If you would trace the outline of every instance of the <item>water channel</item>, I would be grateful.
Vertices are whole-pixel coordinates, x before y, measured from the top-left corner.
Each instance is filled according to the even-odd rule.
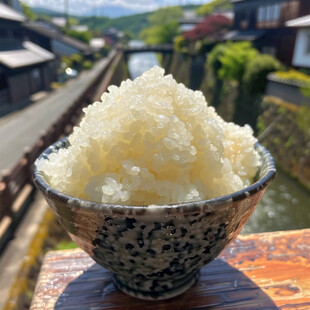
[[[257,207],[241,233],[252,233],[270,231],[310,228],[310,192],[306,190],[297,182],[278,169],[277,176],[265,193],[262,200]],[[146,53],[139,53],[131,55],[128,62],[129,71],[132,79],[134,79],[153,66],[159,64],[155,53],[150,52]],[[139,41],[132,41],[131,46],[141,46],[143,43]]]

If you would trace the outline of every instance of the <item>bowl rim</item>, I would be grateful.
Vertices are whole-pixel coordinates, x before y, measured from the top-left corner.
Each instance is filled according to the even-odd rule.
[[[158,205],[125,205],[104,203],[85,200],[65,194],[52,187],[46,182],[42,173],[38,170],[37,165],[38,159],[45,158],[50,154],[61,148],[65,142],[68,142],[68,137],[65,137],[46,148],[39,156],[34,163],[33,168],[33,180],[38,189],[53,199],[67,203],[76,209],[88,212],[105,212],[110,213],[130,214],[141,211],[150,210],[150,206],[152,206],[152,212],[159,212],[176,209],[177,213],[181,213],[185,214],[189,213],[193,213],[193,206],[196,206],[195,211],[201,212],[203,206],[216,207],[214,206],[223,205],[247,198],[262,190],[267,188],[269,186],[276,174],[276,169],[275,162],[270,152],[258,142],[255,143],[255,149],[259,152],[260,156],[266,167],[266,171],[262,177],[249,186],[233,193],[209,199],[182,203]]]

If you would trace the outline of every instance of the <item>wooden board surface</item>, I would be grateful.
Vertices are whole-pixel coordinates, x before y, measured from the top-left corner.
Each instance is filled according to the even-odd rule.
[[[32,304],[31,310],[43,310],[55,309],[59,310],[106,309],[170,309],[238,309],[242,310],[249,309],[265,310],[274,309],[310,309],[310,229],[294,231],[241,235],[227,248],[223,251],[219,257],[201,270],[200,277],[195,285],[182,295],[166,301],[143,301],[126,295],[115,288],[111,280],[111,273],[98,265],[85,253],[80,249],[49,252],[46,256],[40,274]]]

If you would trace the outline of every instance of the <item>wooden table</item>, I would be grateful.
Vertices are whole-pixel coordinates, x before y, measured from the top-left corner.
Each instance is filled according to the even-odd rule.
[[[50,252],[46,255],[37,284],[32,304],[31,310],[44,310],[55,309],[59,310],[106,309],[200,309],[255,309],[259,310],[278,309],[310,309],[310,229],[302,230],[245,235],[241,235],[211,263],[202,269],[198,282],[184,294],[175,298],[164,301],[145,301],[136,299],[126,295],[116,289],[111,282],[111,273],[95,263],[80,249],[57,251]]]

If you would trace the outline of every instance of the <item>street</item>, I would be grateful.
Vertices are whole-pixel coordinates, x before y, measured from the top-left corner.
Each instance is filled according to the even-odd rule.
[[[21,110],[0,118],[0,171],[11,168],[22,156],[25,147],[32,146],[44,130],[48,129],[50,125],[58,119],[64,111],[66,111],[72,104],[83,92],[92,80],[97,76],[104,66],[108,59],[106,58],[101,60],[90,70],[82,73],[74,80],[69,81],[67,85],[53,92],[43,99]]]

